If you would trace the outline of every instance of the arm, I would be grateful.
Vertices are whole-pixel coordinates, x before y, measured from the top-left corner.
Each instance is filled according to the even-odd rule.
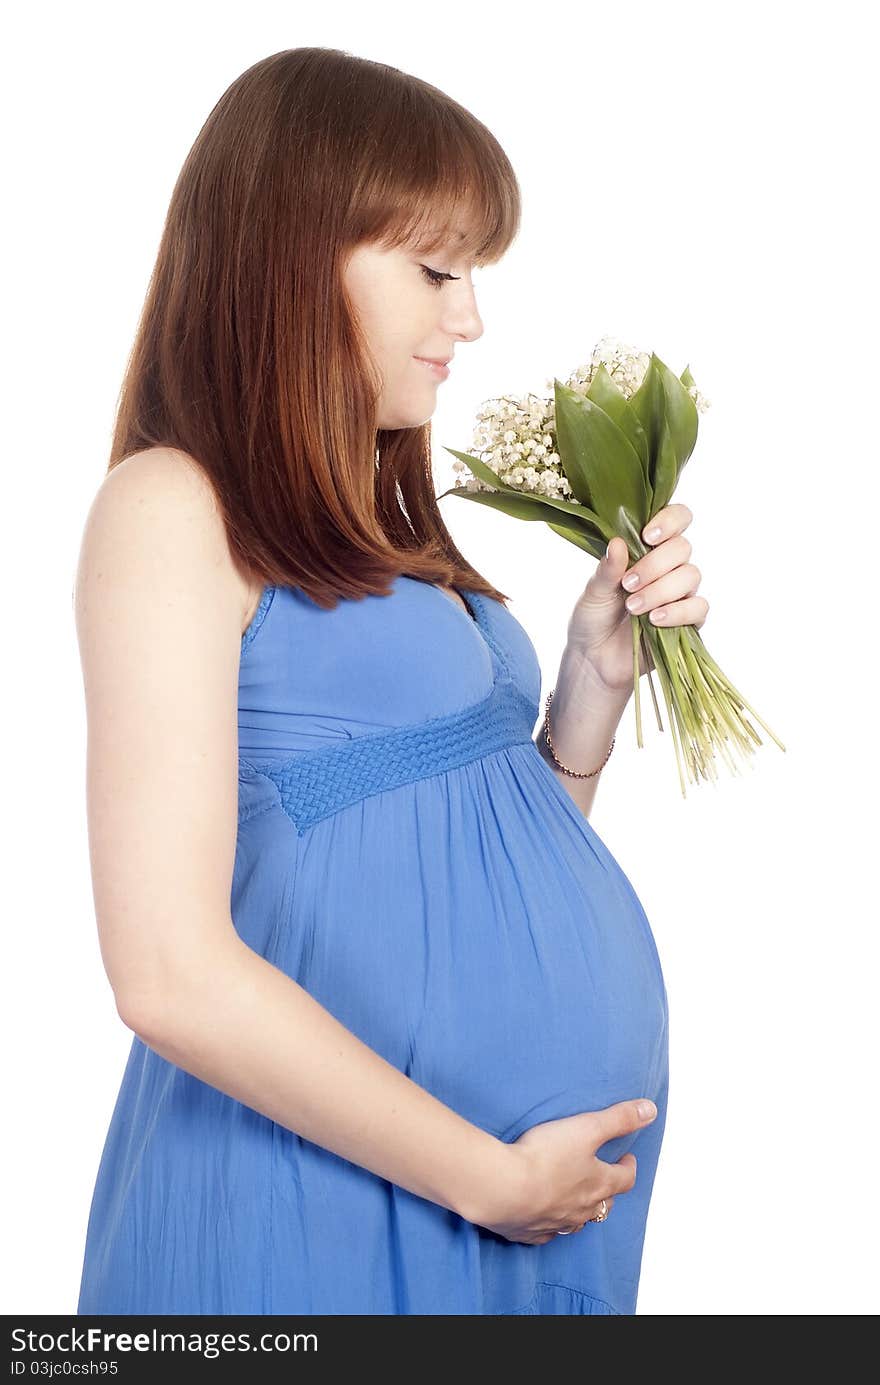
[[[360,1040],[288,976],[251,950],[235,935],[230,920],[205,918],[204,937],[213,929],[219,937],[209,950],[191,952],[188,965],[174,958],[162,1001],[120,997],[119,1014],[143,1040],[164,1058],[298,1134],[423,1197],[478,1222],[488,1205],[485,1191],[501,1178],[506,1145],[442,1104]]]
[[[101,953],[121,1019],[161,1056],[283,1126],[470,1220],[479,1220],[501,1188],[520,1177],[507,1145],[456,1114],[358,1039],[290,977],[250,949],[235,931],[230,905],[237,827],[237,688],[241,630],[248,589],[230,554],[224,525],[208,480],[184,455],[156,447],[124,462],[106,477],[86,520],[75,588],[75,609],[87,707],[87,807],[92,878]]]
[[[618,692],[606,688],[588,662],[568,645],[563,654],[551,707],[550,728],[556,755],[568,767],[579,772],[586,772],[601,764],[606,755],[632,691],[632,686]],[[566,774],[555,765],[544,737],[544,707],[535,743],[540,753],[577,806],[588,819],[603,770],[588,778],[578,779]]]

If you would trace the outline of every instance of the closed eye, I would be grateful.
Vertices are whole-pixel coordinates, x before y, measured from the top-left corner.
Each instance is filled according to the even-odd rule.
[[[462,276],[455,276],[449,273],[435,271],[422,264],[420,267],[424,276],[430,284],[439,288],[445,282],[459,279]]]

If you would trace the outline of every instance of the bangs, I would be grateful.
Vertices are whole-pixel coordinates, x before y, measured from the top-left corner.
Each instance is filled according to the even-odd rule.
[[[425,254],[446,246],[480,266],[496,263],[504,255],[519,231],[522,195],[513,169],[501,146],[489,130],[469,112],[430,87],[424,100],[419,87],[408,92],[407,109],[372,131],[373,143],[366,170],[362,166],[358,239],[374,240],[389,249],[404,247]]]
[[[456,256],[469,260],[479,267],[495,263],[502,258],[517,232],[499,219],[496,213],[467,192],[458,197],[450,197],[447,189],[435,189],[427,194],[427,200],[413,211],[413,201],[404,204],[404,209],[389,213],[387,225],[376,239],[387,248],[406,248],[418,254],[429,255],[443,248],[450,248]]]

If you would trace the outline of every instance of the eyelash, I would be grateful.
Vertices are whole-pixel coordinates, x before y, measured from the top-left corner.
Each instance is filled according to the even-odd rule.
[[[432,286],[439,288],[443,282],[459,279],[461,276],[455,276],[451,274],[432,270],[422,264],[421,268],[423,275]]]

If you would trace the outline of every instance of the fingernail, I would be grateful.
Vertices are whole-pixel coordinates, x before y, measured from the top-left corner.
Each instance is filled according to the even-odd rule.
[[[640,579],[639,574],[633,573],[626,575],[622,580],[622,585],[628,590],[633,590],[638,584]]]
[[[645,1120],[654,1118],[657,1113],[657,1108],[653,1102],[646,1100],[638,1101],[638,1112],[640,1117]]]
[[[645,536],[647,541],[653,541],[659,538],[661,534],[661,527],[656,526],[646,532]]]

